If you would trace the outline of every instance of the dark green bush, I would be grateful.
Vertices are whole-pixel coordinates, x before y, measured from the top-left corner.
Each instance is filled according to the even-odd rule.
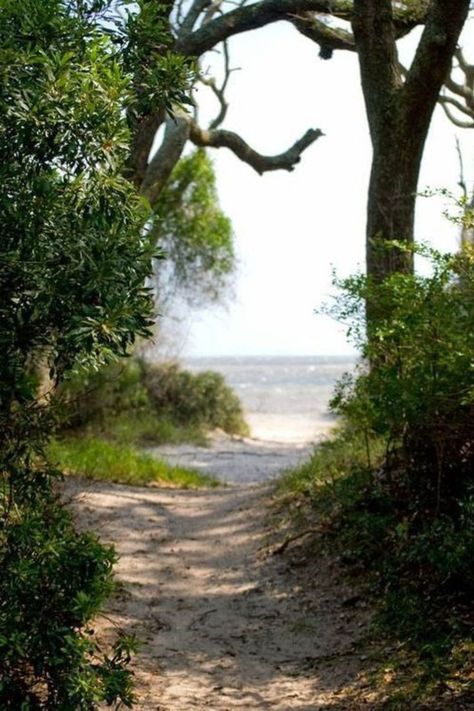
[[[431,276],[395,274],[380,284],[360,276],[342,281],[343,293],[334,310],[339,319],[350,321],[352,336],[371,367],[340,384],[333,402],[334,409],[368,431],[383,435],[387,441],[386,471],[395,484],[403,477],[411,495],[437,511],[448,510],[457,497],[464,495],[474,472],[474,278],[474,252],[465,250],[462,254],[442,255],[432,250],[419,249],[431,264]],[[377,304],[378,318],[371,324],[370,338],[366,338],[364,324],[366,303]]]
[[[219,427],[228,433],[246,435],[248,431],[239,399],[226,384],[222,375],[211,371],[194,374],[174,363],[162,365],[145,364],[134,357],[98,369],[81,370],[62,384],[56,395],[61,431],[89,429],[115,439],[115,435],[139,442],[183,441],[189,439],[202,443],[205,431]]]
[[[397,655],[402,649],[413,668],[403,673],[419,680],[397,708],[418,708],[427,688],[440,690],[445,680],[454,678],[462,691],[468,686],[472,662],[472,602],[474,590],[474,346],[474,251],[467,249],[459,254],[442,255],[422,247],[418,251],[431,262],[430,275],[395,274],[378,284],[361,274],[338,283],[343,289],[330,313],[348,324],[349,333],[363,356],[357,373],[345,376],[337,387],[332,406],[343,422],[338,434],[316,449],[311,461],[285,479],[287,487],[306,496],[323,527],[322,540],[348,564],[379,602],[377,619],[386,635],[397,641]],[[366,305],[372,319],[366,329]]]
[[[245,422],[241,405],[237,395],[226,385],[224,377],[220,374],[212,371],[195,373],[182,369],[175,362],[158,365],[147,365],[144,383],[153,404],[157,412],[170,418],[177,423],[201,425],[208,429],[220,428],[229,433],[243,435],[248,434],[248,428]]]
[[[88,425],[98,424],[127,411],[132,416],[140,412],[150,412],[151,406],[147,391],[143,383],[143,367],[139,360],[131,358],[96,369],[81,369],[61,385],[56,394],[61,429],[76,429],[83,428]]]
[[[120,637],[109,654],[103,654],[87,624],[88,620],[97,613],[113,589],[112,568],[116,558],[113,548],[101,545],[93,534],[76,532],[71,517],[54,497],[38,496],[34,505],[20,506],[9,512],[9,522],[0,535],[0,709],[91,709],[101,701],[112,703],[120,699],[128,705],[132,702],[132,673],[125,668],[134,644],[132,639]]]

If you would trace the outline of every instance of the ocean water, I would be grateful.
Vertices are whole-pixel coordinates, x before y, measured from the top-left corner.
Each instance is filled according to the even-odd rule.
[[[315,441],[328,432],[334,426],[335,418],[327,409],[336,381],[346,372],[353,371],[356,361],[355,357],[341,356],[329,356],[273,357],[262,356],[258,357],[219,357],[186,359],[186,366],[194,371],[211,369],[222,373],[241,399],[254,438],[279,442],[307,443]]]

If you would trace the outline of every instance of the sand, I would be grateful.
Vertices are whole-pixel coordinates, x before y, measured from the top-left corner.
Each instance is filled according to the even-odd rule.
[[[191,445],[168,445],[150,448],[146,451],[158,458],[163,458],[171,464],[193,468],[203,473],[214,475],[223,482],[238,485],[264,482],[275,478],[286,470],[294,467],[308,458],[314,446],[306,442],[281,441],[265,439],[230,437],[218,431],[210,439],[210,447],[199,447]]]
[[[290,545],[285,555],[276,555],[268,521],[272,488],[270,481],[279,470],[306,456],[311,445],[228,439],[218,435],[210,449],[181,448],[167,451],[170,460],[197,465],[200,461],[205,472],[220,473],[225,481],[234,483],[216,490],[187,490],[134,487],[69,481],[66,491],[82,527],[97,530],[104,541],[113,542],[120,556],[117,571],[121,593],[111,603],[106,616],[96,622],[101,635],[109,637],[117,625],[144,640],[134,664],[137,686],[136,710],[185,711],[196,709],[218,711],[271,709],[275,711],[376,708],[362,699],[364,661],[359,646],[371,614],[340,574],[337,561],[318,553],[308,556],[298,543]]]

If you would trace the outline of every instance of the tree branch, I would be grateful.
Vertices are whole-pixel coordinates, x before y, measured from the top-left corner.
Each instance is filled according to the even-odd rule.
[[[255,171],[261,175],[265,172],[276,170],[283,170],[292,171],[301,158],[302,153],[320,137],[324,135],[320,129],[310,129],[285,152],[274,156],[264,156],[253,149],[236,133],[225,130],[205,130],[198,126],[192,119],[188,117],[190,140],[199,147],[228,148],[241,160],[251,166]]]
[[[439,103],[442,105],[448,105],[452,106],[462,113],[468,116],[472,119],[474,119],[474,111],[470,108],[462,103],[458,100],[448,95],[442,94],[439,97]]]
[[[295,16],[293,22],[296,29],[302,34],[318,44],[321,48],[320,55],[322,59],[330,59],[334,50],[357,51],[353,33],[342,27],[334,27],[324,22],[323,16],[307,12]],[[407,35],[415,26],[424,22],[426,14],[426,5],[419,5],[416,14],[409,13],[405,10],[398,8],[393,9],[393,24],[397,40]]]
[[[164,137],[161,145],[153,157],[147,168],[144,178],[142,182],[140,191],[149,201],[152,207],[154,207],[160,194],[174,167],[181,156],[183,150],[189,137],[189,123],[186,117],[169,118],[166,123],[166,127]]]
[[[128,158],[125,170],[125,174],[128,179],[133,182],[136,187],[140,188],[146,173],[150,153],[156,133],[164,120],[164,112],[160,111],[144,117],[136,127],[133,133],[133,139],[129,158]]]
[[[225,97],[225,93],[231,73],[237,70],[230,67],[230,56],[227,42],[223,42],[224,69],[224,76],[220,87],[218,87],[214,78],[209,78],[201,77],[200,80],[204,85],[209,87],[217,99],[220,107],[219,112],[215,118],[211,122],[209,126],[209,131],[218,128],[223,122],[227,114],[229,105]]]
[[[474,128],[474,119],[470,121],[463,121],[456,117],[454,113],[450,109],[448,104],[452,103],[445,100],[447,97],[440,97],[440,103],[448,119],[456,126],[460,128],[467,129]]]
[[[444,0],[433,0],[429,10],[423,33],[419,43],[410,69],[407,75],[403,90],[404,97],[405,121],[407,125],[413,125],[415,129],[422,133],[426,131],[442,87],[450,72],[452,60],[460,34],[469,12],[470,0],[452,0],[448,3]]]
[[[178,36],[186,36],[191,33],[200,15],[210,4],[212,0],[194,0],[178,32]]]
[[[179,34],[176,50],[187,56],[199,56],[229,37],[247,31],[256,29],[278,20],[286,20],[293,22],[292,18],[306,12],[329,15],[348,22],[352,21],[357,1],[345,0],[262,0],[258,2],[240,7],[208,22],[194,31],[191,31],[202,9],[197,13],[190,10],[190,21],[186,19]],[[398,36],[405,34],[418,24],[423,23],[427,12],[428,0],[423,0],[416,9],[396,6],[392,10],[393,25]],[[388,0],[379,0],[378,5]],[[373,5],[373,0],[366,4]]]
[[[292,23],[299,32],[316,43],[320,46],[320,57],[323,59],[330,59],[334,50],[341,50],[356,51],[355,41],[352,33],[342,28],[336,27],[332,27],[327,24],[316,15],[309,12],[294,16]]]
[[[372,142],[377,143],[387,127],[387,122],[396,121],[396,99],[402,80],[398,59],[392,4],[391,0],[354,0],[354,16],[352,25],[358,52],[363,90]]]
[[[351,4],[345,0],[262,0],[262,1],[238,8],[214,19],[193,32],[188,34],[180,34],[175,50],[187,56],[199,56],[212,48],[229,37],[240,33],[262,27],[272,22],[286,19],[290,21],[293,15],[306,11],[313,11],[319,13],[331,13],[346,19],[350,19],[352,9]]]

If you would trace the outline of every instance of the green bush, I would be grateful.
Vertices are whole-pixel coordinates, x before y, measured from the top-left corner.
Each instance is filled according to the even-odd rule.
[[[182,369],[175,363],[158,365],[147,365],[144,382],[156,412],[179,424],[193,424],[209,429],[220,428],[231,434],[248,435],[248,428],[245,422],[240,401],[233,391],[226,384],[224,378],[221,374],[211,371],[195,373]]]
[[[56,400],[61,432],[67,435],[69,431],[78,431],[131,444],[142,444],[191,441],[201,445],[206,443],[205,432],[218,427],[231,434],[248,434],[248,428],[244,420],[241,406],[237,397],[227,385],[220,374],[209,371],[195,375],[181,368],[176,364],[156,365],[146,364],[135,358],[130,358],[98,369],[82,369],[62,384],[57,393]]]
[[[128,358],[101,368],[83,369],[76,372],[64,382],[55,394],[61,430],[85,428],[90,425],[98,427],[124,413],[129,413],[133,418],[150,412],[151,407],[147,391],[143,383],[143,367],[138,359]]]
[[[132,675],[126,666],[134,646],[134,640],[121,635],[108,655],[99,647],[92,630],[87,625],[88,620],[97,613],[113,589],[112,568],[116,558],[113,548],[102,545],[91,533],[76,533],[70,516],[52,496],[36,497],[35,505],[17,506],[9,513],[10,521],[0,534],[0,708],[5,709],[91,709],[101,701],[112,703],[120,699],[128,706],[132,701]]]
[[[372,641],[381,633],[384,641],[383,649],[378,652],[380,668],[385,669],[402,664],[403,674],[395,674],[398,690],[388,689],[382,672],[379,677],[384,696],[393,694],[394,709],[417,708],[432,694],[436,695],[447,680],[459,687],[461,693],[469,686],[472,667],[472,601],[474,590],[474,509],[472,495],[467,494],[452,505],[450,514],[438,514],[420,508],[418,499],[388,481],[382,468],[386,447],[383,438],[369,438],[370,457],[367,457],[367,438],[358,428],[346,423],[331,439],[317,446],[311,459],[282,479],[279,490],[285,504],[305,528],[308,524],[307,518],[316,520],[321,531],[320,545],[332,555],[337,555],[361,586],[361,592],[376,610]],[[308,512],[301,504],[302,496],[310,504]]]
[[[386,471],[395,484],[400,477],[404,478],[411,495],[438,512],[449,511],[451,503],[464,494],[474,472],[474,328],[474,251],[443,255],[421,247],[419,252],[431,262],[430,276],[394,274],[382,283],[375,283],[366,277],[358,276],[342,281],[343,294],[333,311],[339,319],[349,321],[353,338],[371,367],[340,383],[332,407],[367,431],[383,435],[387,441]],[[376,304],[377,317],[371,325],[368,339],[363,324],[366,303]]]
[[[330,313],[348,325],[349,333],[364,358],[355,375],[346,375],[338,385],[331,405],[342,421],[340,432],[317,448],[310,461],[284,479],[282,490],[307,497],[321,525],[323,543],[355,572],[377,600],[379,629],[398,643],[391,659],[400,658],[411,667],[403,672],[407,686],[394,696],[394,708],[416,708],[432,692],[436,695],[446,680],[453,680],[463,693],[468,685],[472,663],[472,602],[474,590],[474,478],[474,251],[466,249],[461,253],[444,255],[422,247],[416,251],[430,261],[430,275],[394,274],[379,284],[361,274],[338,282],[343,289]],[[366,329],[366,312],[371,318]]]

